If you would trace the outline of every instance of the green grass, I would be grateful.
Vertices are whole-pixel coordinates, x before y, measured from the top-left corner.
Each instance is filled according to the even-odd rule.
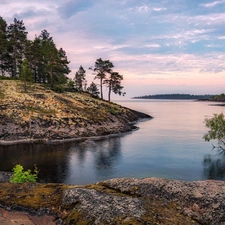
[[[5,76],[0,76],[0,80],[18,80],[18,78],[7,77]]]
[[[29,111],[41,114],[50,115],[55,113],[55,111],[53,110],[46,110],[38,108],[33,107],[31,106],[27,106],[27,108]]]

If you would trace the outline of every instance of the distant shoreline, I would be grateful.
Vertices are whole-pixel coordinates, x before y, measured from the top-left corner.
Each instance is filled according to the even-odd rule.
[[[199,95],[183,94],[157,94],[155,95],[149,95],[134,97],[131,99],[154,99],[171,100],[201,100],[205,101],[209,100],[215,95],[208,95],[210,94],[203,95]]]

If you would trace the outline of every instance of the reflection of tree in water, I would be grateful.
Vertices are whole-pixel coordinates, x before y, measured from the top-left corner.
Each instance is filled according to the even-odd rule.
[[[22,145],[4,146],[0,146],[0,171],[11,171],[16,164],[20,164],[24,166],[25,170],[34,168],[35,163],[40,171],[38,176],[40,182],[64,182],[66,176],[68,172],[68,157],[69,153],[68,151],[69,147],[66,145],[55,145],[33,144],[20,144]]]
[[[210,155],[205,156],[203,161],[204,171],[204,175],[206,179],[224,180],[225,178],[225,154],[218,154],[214,156]]]
[[[96,147],[96,151],[94,157],[96,171],[99,178],[100,179],[104,179],[105,177],[109,177],[113,175],[115,167],[115,166],[119,161],[121,158],[121,145],[120,138],[111,138],[106,140],[105,140],[100,143],[98,143],[98,147]]]

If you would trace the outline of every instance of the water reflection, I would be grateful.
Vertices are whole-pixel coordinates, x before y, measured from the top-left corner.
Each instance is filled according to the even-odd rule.
[[[117,166],[120,162],[122,157],[121,150],[121,138],[119,137],[117,138],[111,138],[99,141],[93,142],[87,141],[89,142],[81,143],[76,146],[71,146],[70,151],[70,173],[67,178],[66,183],[73,183],[79,181],[80,184],[90,183],[111,178],[116,176],[117,170]]]
[[[224,180],[225,178],[225,154],[218,154],[214,155],[207,155],[205,156],[203,161],[204,171],[204,175],[205,179],[211,179],[220,180]]]
[[[0,147],[0,158],[1,156],[0,165],[0,171],[11,171],[16,164],[20,164],[24,166],[25,170],[34,168],[35,163],[40,170],[38,176],[40,182],[63,182],[68,172],[68,154],[65,154],[64,150],[68,147],[64,145],[57,145],[59,146],[54,145],[32,144],[21,144],[23,145],[3,146]]]
[[[99,180],[111,178],[115,175],[116,167],[120,161],[121,157],[121,142],[120,138],[111,138],[104,140],[95,142],[91,141],[80,143],[70,143],[58,145],[30,144],[25,144],[10,146],[0,146],[0,171],[11,171],[16,164],[20,164],[24,166],[25,170],[34,168],[35,163],[40,171],[38,176],[40,182],[54,182],[74,184],[83,184],[95,182]]]
[[[113,177],[115,166],[120,162],[121,158],[121,143],[119,138],[115,138],[113,139],[108,139],[107,142],[103,142],[96,150],[95,158],[94,158],[96,174],[99,179],[104,179],[105,176]]]

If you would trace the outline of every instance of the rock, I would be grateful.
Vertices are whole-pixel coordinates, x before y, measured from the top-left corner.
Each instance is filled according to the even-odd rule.
[[[0,183],[3,182],[9,182],[9,180],[13,173],[9,172],[4,172],[0,171]]]
[[[102,223],[107,224],[111,224],[117,219],[124,217],[129,217],[134,219],[139,219],[147,212],[143,207],[143,202],[141,199],[130,197],[111,195],[113,194],[102,193],[93,189],[73,188],[75,189],[65,190],[63,197],[63,205],[79,205],[74,208],[79,209],[79,213],[82,214],[84,219],[93,221],[93,224],[98,224]]]
[[[49,216],[45,215],[43,216],[39,216],[29,215],[28,213],[20,212],[11,212],[1,209],[0,210],[0,224],[3,225],[17,225],[15,224],[24,225],[57,225],[61,224],[59,223],[56,224],[55,219],[54,217]],[[61,225],[63,224],[62,222]]]
[[[225,181],[195,181],[191,182],[156,178],[135,179],[133,178],[119,178],[100,182],[95,184],[83,186],[68,186],[61,184],[50,184],[28,183],[22,184],[0,183],[0,207],[6,210],[25,212],[40,219],[49,216],[60,224],[107,224],[111,225],[122,224],[131,224],[135,225],[150,224],[177,225],[181,224],[188,225],[195,225],[199,224],[212,225],[225,225]],[[2,224],[1,218],[0,214],[0,224]]]
[[[109,188],[119,190],[123,193],[131,193],[131,194],[143,197],[150,197],[155,199],[162,200],[162,199],[167,202],[174,202],[182,207],[184,214],[189,216],[203,224],[209,224],[214,225],[225,224],[225,182],[223,181],[199,181],[187,182],[183,181],[173,180],[158,178],[134,179],[124,178],[114,179],[102,182],[102,185],[105,185]]]

